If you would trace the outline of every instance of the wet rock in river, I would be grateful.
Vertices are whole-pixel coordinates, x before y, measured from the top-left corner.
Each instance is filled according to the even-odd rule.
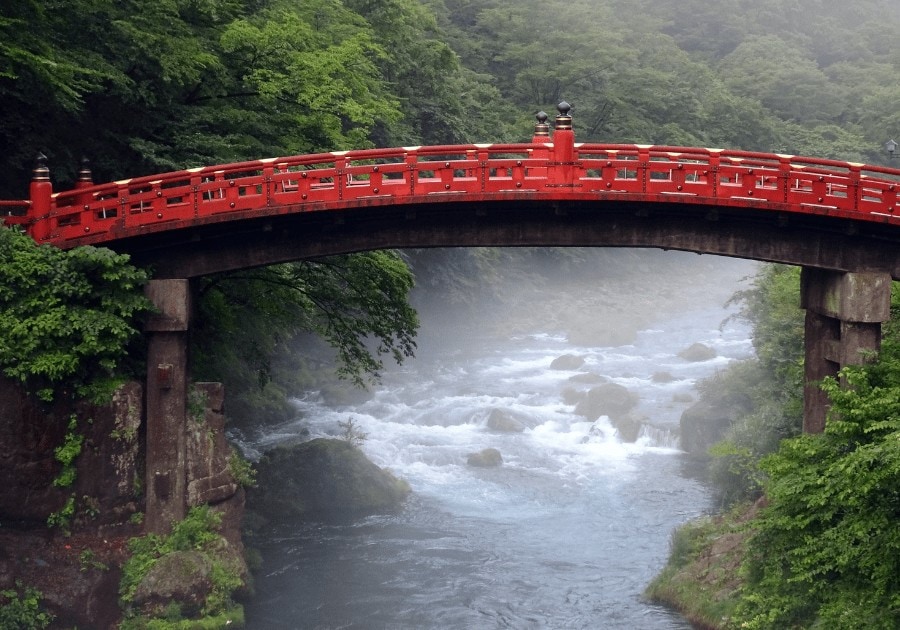
[[[278,447],[267,452],[257,464],[257,487],[248,492],[248,504],[253,511],[271,518],[295,518],[324,521],[339,520],[373,514],[391,512],[400,507],[410,491],[409,484],[370,461],[361,450],[346,440],[319,438],[305,442]]]
[[[553,360],[550,365],[550,369],[559,370],[576,370],[586,363],[584,357],[571,354],[566,354],[561,356],[560,356]]]
[[[472,453],[468,455],[467,462],[468,466],[485,468],[488,467],[497,467],[503,464],[503,459],[499,450],[495,448],[487,448],[478,452]]]
[[[695,343],[688,347],[678,353],[679,357],[687,361],[694,362],[700,362],[709,360],[715,358],[717,355],[716,351],[712,348],[702,343]]]
[[[489,430],[504,433],[521,433],[526,429],[526,425],[509,411],[495,408],[491,410],[487,420],[486,425]]]
[[[623,386],[613,383],[604,383],[589,390],[581,401],[576,405],[575,413],[593,421],[604,415],[613,419],[622,417],[636,406],[638,400],[638,396]]]

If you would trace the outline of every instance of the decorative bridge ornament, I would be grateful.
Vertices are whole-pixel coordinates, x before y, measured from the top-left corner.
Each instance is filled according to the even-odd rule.
[[[900,226],[898,199],[900,169],[808,157],[744,151],[646,145],[575,143],[567,104],[562,102],[551,139],[546,114],[540,113],[532,142],[515,144],[475,144],[354,150],[257,160],[196,168],[96,185],[85,166],[73,191],[53,192],[46,164],[37,162],[28,200],[0,202],[4,223],[22,225],[36,241],[66,248],[87,244],[98,245],[121,239],[214,223],[287,214],[337,211],[378,206],[528,200],[596,202],[596,212],[603,212],[603,202],[642,202],[746,208],[770,213],[816,215]]]

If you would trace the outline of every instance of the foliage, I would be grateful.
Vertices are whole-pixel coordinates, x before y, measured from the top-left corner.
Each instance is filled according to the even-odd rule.
[[[148,278],[147,273],[128,264],[128,257],[102,248],[80,247],[66,252],[47,245],[39,246],[30,238],[15,230],[0,227],[0,368],[6,376],[21,383],[43,401],[50,401],[62,396],[100,398],[109,396],[119,368],[128,351],[128,342],[138,333],[137,318],[149,310],[150,304],[140,290]]]
[[[40,630],[48,627],[56,616],[41,609],[42,593],[34,588],[24,585],[17,579],[16,588],[0,591],[0,628],[16,628],[22,630]]]
[[[761,268],[750,289],[736,293],[732,300],[741,303],[739,316],[750,322],[756,355],[754,359],[731,365],[722,375],[698,386],[704,398],[744,395],[751,401],[751,410],[731,426],[725,440],[711,449],[710,476],[722,503],[727,505],[756,498],[761,495],[763,475],[758,469],[758,462],[764,456],[777,450],[781,440],[798,434],[802,425],[803,359],[803,312],[800,308],[799,268],[768,264]]]
[[[433,15],[416,0],[381,2],[322,0],[233,0],[202,2],[171,0],[77,0],[62,7],[33,0],[25,0],[0,7],[0,98],[5,103],[0,119],[0,145],[11,149],[0,154],[4,179],[0,181],[0,198],[24,197],[32,160],[40,150],[49,156],[54,178],[66,186],[74,181],[81,155],[90,156],[97,181],[109,181],[151,172],[271,156],[389,145],[484,140],[491,134],[503,140],[501,116],[516,117],[502,107],[484,117],[472,113],[497,103],[500,97],[489,78],[465,69],[439,33]]]
[[[47,519],[47,526],[53,528],[59,528],[67,537],[70,533],[70,527],[76,511],[75,502],[75,495],[71,493],[61,509],[50,514]]]
[[[672,533],[669,558],[662,572],[655,577],[645,590],[645,594],[650,600],[674,606],[690,621],[701,627],[721,627],[727,624],[737,603],[740,583],[736,576],[742,553],[747,514],[753,511],[746,505],[739,505],[722,515],[701,517],[679,527]]]
[[[304,333],[315,333],[326,341],[337,355],[337,374],[360,386],[378,377],[383,367],[382,354],[400,362],[413,354],[419,317],[406,300],[413,284],[412,274],[396,252],[376,251],[225,274],[201,280],[196,341],[193,351],[195,374],[202,378],[222,381],[229,392],[232,412],[275,405],[265,394],[284,397],[290,375],[301,370],[296,363],[288,362],[277,371],[273,357],[292,348],[297,356],[303,356]]]
[[[243,487],[248,488],[255,487],[257,483],[256,480],[256,471],[251,462],[242,457],[236,450],[232,449],[228,462],[229,471],[237,483]]]
[[[215,616],[232,611],[234,604],[231,599],[232,593],[242,586],[242,579],[218,557],[221,538],[219,531],[221,515],[205,505],[192,508],[184,519],[174,524],[171,533],[166,536],[151,534],[131,539],[128,544],[131,555],[122,568],[119,595],[126,608],[131,604],[137,588],[159,558],[173,552],[194,550],[205,554],[213,564],[210,576],[212,587],[201,609],[203,616]],[[135,621],[131,627],[142,627],[141,622]],[[133,611],[128,611],[128,616],[134,618]]]
[[[361,445],[367,438],[368,434],[362,431],[352,416],[345,421],[338,421],[338,425],[340,430],[340,438],[345,441],[357,447]]]
[[[84,435],[77,433],[77,417],[73,414],[70,418],[68,426],[68,430],[65,436],[63,444],[54,450],[55,459],[62,464],[62,469],[58,476],[53,480],[53,485],[59,487],[69,487],[74,483],[76,475],[76,469],[74,465],[75,459],[81,454]]]
[[[783,442],[780,450],[761,462],[768,477],[764,489],[770,504],[755,523],[745,568],[746,586],[738,617],[746,628],[795,627],[817,624],[823,627],[858,628],[896,628],[900,623],[900,530],[896,527],[900,514],[900,345],[893,339],[886,342],[877,365],[845,368],[841,375],[847,386],[829,378],[823,387],[833,402],[824,435],[805,435]]]
[[[79,556],[80,571],[85,572],[92,570],[108,571],[110,566],[97,559],[96,554],[90,549],[83,549]]]
[[[173,608],[169,619],[150,619],[140,618],[123,620],[118,630],[220,630],[224,628],[241,628],[245,625],[243,608],[239,604],[214,615],[209,615],[199,619],[179,619],[180,611]]]

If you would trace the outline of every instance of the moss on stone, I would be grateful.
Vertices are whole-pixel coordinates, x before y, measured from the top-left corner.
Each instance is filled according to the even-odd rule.
[[[248,504],[251,509],[270,518],[278,519],[333,520],[394,511],[399,508],[410,491],[409,484],[372,463],[359,448],[344,440],[320,438],[301,443],[281,446],[268,452],[258,463],[257,487],[248,492]]]

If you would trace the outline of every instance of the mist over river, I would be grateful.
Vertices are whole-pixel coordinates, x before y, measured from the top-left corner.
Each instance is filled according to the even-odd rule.
[[[642,600],[642,591],[667,560],[671,532],[677,525],[713,509],[711,494],[690,459],[677,448],[676,428],[682,411],[696,399],[695,383],[731,362],[753,354],[747,323],[727,317],[737,309],[724,304],[756,269],[751,262],[695,254],[628,252],[636,271],[626,278],[605,274],[546,285],[523,293],[516,308],[482,322],[452,321],[424,314],[416,359],[389,369],[371,399],[351,406],[330,407],[315,393],[297,402],[297,421],[233,436],[251,457],[308,429],[311,437],[338,434],[338,422],[352,418],[368,436],[361,447],[370,459],[411,483],[413,494],[399,514],[367,518],[350,524],[273,525],[247,544],[260,550],[264,562],[256,577],[256,597],[245,606],[248,629],[528,629],[667,629],[691,627],[676,613]],[[636,412],[646,419],[636,443],[623,442],[606,416],[592,423],[567,402],[566,390],[586,390],[585,373],[624,386],[640,397]],[[635,326],[635,335],[622,345],[595,345],[568,331],[565,312],[592,319],[597,327]],[[504,463],[495,469],[467,466],[467,455],[488,447],[499,449]],[[517,432],[490,431],[485,424],[494,409],[514,417],[524,428]],[[714,359],[692,363],[677,355],[696,341],[716,350]],[[577,370],[550,369],[552,360],[568,353],[585,359]]]

